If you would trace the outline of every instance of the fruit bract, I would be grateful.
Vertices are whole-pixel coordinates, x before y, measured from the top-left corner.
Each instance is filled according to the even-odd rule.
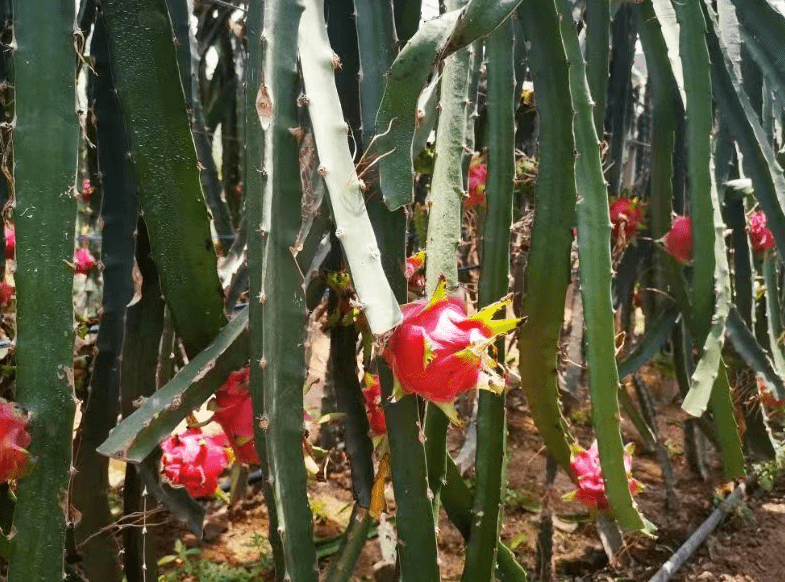
[[[612,226],[612,236],[615,240],[623,233],[625,239],[629,240],[638,230],[643,221],[643,215],[636,201],[626,197],[620,197],[611,204],[609,209]]]
[[[381,435],[387,433],[386,421],[382,404],[382,399],[381,388],[378,376],[366,373],[364,377],[364,382],[365,386],[362,390],[364,398],[370,426],[374,435]]]
[[[692,261],[693,251],[693,242],[691,230],[691,218],[683,216],[676,216],[672,222],[672,229],[661,239],[668,253],[676,259],[681,264],[688,264]]]
[[[496,303],[469,317],[463,299],[446,294],[446,281],[442,279],[430,300],[415,301],[402,307],[403,321],[390,337],[384,356],[391,366],[404,393],[415,393],[435,403],[451,403],[457,394],[479,387],[490,387],[491,377],[483,369],[483,357],[494,338],[517,327],[519,319],[493,319],[494,314],[509,304],[509,298]]]
[[[212,496],[218,487],[218,478],[227,466],[232,454],[212,437],[203,434],[200,428],[190,428],[180,435],[172,435],[160,444],[164,454],[162,458],[163,473],[171,483],[184,486],[192,497]]]
[[[248,386],[250,375],[249,367],[247,366],[241,370],[232,372],[224,383],[218,390],[209,406],[214,412],[214,420],[219,423],[229,440],[237,460],[247,464],[259,464],[259,458],[255,449],[254,436],[253,410],[251,397]]]
[[[767,249],[775,246],[772,232],[767,227],[766,215],[761,211],[756,211],[749,216],[749,235],[752,246],[753,252],[758,253],[762,253]]]
[[[17,404],[0,399],[0,439],[0,483],[13,479],[18,479],[26,473],[29,461],[29,454],[26,449],[30,444],[31,438],[28,432],[28,420]]]
[[[570,465],[578,485],[578,489],[567,495],[567,499],[575,499],[589,507],[604,510],[609,508],[609,504],[605,494],[605,488],[599,458],[597,441],[595,440],[587,451],[577,445],[573,447]],[[631,495],[637,494],[642,487],[639,481],[633,478],[631,474],[632,454],[633,450],[632,442],[625,447],[624,454],[624,465],[628,480]]]

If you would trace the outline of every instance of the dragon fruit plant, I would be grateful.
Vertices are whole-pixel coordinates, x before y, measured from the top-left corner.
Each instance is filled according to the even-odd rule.
[[[486,183],[488,171],[487,165],[483,163],[480,156],[475,155],[470,163],[468,175],[468,197],[465,201],[464,205],[466,210],[472,209],[476,206],[485,204],[486,200]]]
[[[382,395],[380,382],[378,376],[366,373],[364,377],[364,382],[365,386],[362,390],[371,430],[374,436],[380,436],[386,434],[387,430],[386,421],[382,404]]]

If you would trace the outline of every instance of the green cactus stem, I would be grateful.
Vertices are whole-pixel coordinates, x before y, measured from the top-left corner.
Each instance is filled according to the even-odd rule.
[[[15,275],[17,303],[16,372],[16,401],[30,413],[31,456],[37,460],[29,475],[19,480],[14,520],[16,531],[12,541],[8,579],[14,582],[60,582],[64,577],[64,549],[67,523],[71,522],[69,495],[72,457],[71,446],[74,415],[72,271],[68,264],[73,256],[75,221],[74,183],[78,141],[78,125],[74,110],[74,47],[73,43],[74,3],[66,0],[48,0],[41,2],[14,2],[15,79],[14,176],[17,270]]]
[[[775,47],[780,47],[785,30],[785,16],[773,5],[765,0],[732,0],[744,37],[753,37],[756,41],[756,47],[761,50],[767,62],[766,74],[782,88],[785,88],[785,63],[780,52]]]
[[[421,18],[421,14],[422,0],[394,0],[390,3],[394,6],[395,29],[402,45],[406,43],[418,30]]]
[[[432,582],[439,580],[435,524],[428,492],[425,451],[417,427],[421,426],[417,400],[412,394],[394,403],[389,401],[393,385],[393,375],[383,358],[377,357],[376,361],[383,393],[387,427],[396,427],[388,431],[391,456],[392,481],[396,500],[396,530],[401,543],[398,547],[403,581],[420,580]],[[360,46],[361,72],[361,110],[363,118],[363,142],[370,150],[375,129],[374,120],[384,88],[384,75],[394,59],[395,35],[388,3],[365,0],[355,0],[358,22],[358,41]],[[382,199],[378,180],[371,179],[368,207],[381,252],[386,275],[399,303],[406,303],[407,287],[403,272],[405,253],[406,218],[402,209],[392,212],[388,211]],[[406,430],[397,427],[413,427]]]
[[[723,113],[722,119],[726,122],[744,157],[744,168],[752,181],[753,191],[767,219],[767,226],[772,232],[778,249],[783,252],[785,246],[785,178],[775,159],[775,154],[770,145],[765,132],[739,79],[727,58],[727,50],[716,32],[716,18],[712,11],[706,8],[707,34],[706,38],[711,61],[712,88]]]
[[[461,220],[462,200],[467,188],[463,171],[463,164],[468,137],[467,126],[469,78],[472,59],[470,48],[466,47],[444,59],[440,88],[440,109],[435,148],[436,157],[429,196],[430,205],[427,235],[426,294],[431,297],[441,277],[445,278],[450,289],[456,288],[458,281],[457,252],[461,237]],[[433,498],[434,512],[438,517],[439,507],[439,495],[446,467],[446,433],[449,422],[445,414],[435,404],[427,403],[425,417],[425,448],[428,461],[428,482]],[[465,5],[465,0],[447,0],[447,10],[458,10]]]
[[[651,360],[657,352],[667,341],[671,335],[680,313],[677,306],[671,304],[653,321],[647,324],[645,335],[625,357],[618,361],[618,369],[619,377],[623,378],[634,373],[642,366]]]
[[[176,45],[178,68],[186,106],[189,112],[193,138],[199,163],[200,177],[206,203],[210,209],[218,239],[217,244],[224,254],[228,251],[233,233],[229,211],[226,201],[221,199],[222,189],[212,152],[212,144],[205,126],[202,103],[198,89],[198,74],[199,64],[197,59],[193,57],[195,40],[190,33],[188,4],[186,0],[166,0]]]
[[[416,122],[417,97],[425,86],[432,71],[441,61],[454,52],[491,33],[515,10],[521,0],[473,0],[461,11],[451,11],[424,23],[403,49],[392,65],[387,76],[387,85],[376,118],[376,130],[379,135],[378,148],[381,156],[379,163],[381,186],[385,202],[390,209],[396,209],[411,202],[413,197],[413,185],[411,149]]]
[[[744,455],[734,412],[734,407],[731,396],[731,391],[724,362],[721,361],[715,384],[711,392],[710,406],[712,411],[717,432],[717,437],[722,458],[723,472],[726,479],[733,479],[746,475]]]
[[[763,377],[767,387],[777,399],[785,398],[785,383],[782,377],[778,372],[772,360],[761,345],[757,341],[751,330],[747,326],[736,307],[731,307],[727,322],[726,332],[735,350],[748,366]]]
[[[179,79],[176,51],[165,0],[103,0],[102,6],[109,35],[113,77],[127,123],[130,146],[129,154],[136,166],[142,211],[145,215],[155,259],[159,268],[163,293],[171,309],[176,328],[189,356],[195,355],[211,342],[225,322],[220,284],[217,275],[216,259],[211,240],[208,215],[199,182],[198,165],[182,90],[172,90],[172,86],[159,83],[150,84],[150,79]]]
[[[159,384],[156,380],[156,370],[159,357],[159,339],[163,340],[165,302],[161,296],[159,278],[151,253],[145,222],[140,218],[137,223],[136,254],[137,265],[142,276],[141,299],[127,309],[122,357],[121,382],[121,409],[124,419],[136,410],[135,403],[141,397],[149,397]],[[146,535],[138,528],[124,528],[123,533],[123,558],[124,574],[128,582],[146,582],[145,576],[156,576],[157,565],[153,529],[149,529]],[[152,495],[143,500],[144,487],[136,465],[127,463],[123,491],[123,511],[126,516],[136,514],[144,509],[151,510],[156,504]]]
[[[535,214],[531,237],[532,243],[524,279],[526,288],[521,307],[521,315],[526,318],[519,335],[519,372],[534,422],[548,449],[567,474],[571,475],[569,443],[573,440],[561,411],[557,373],[558,361],[558,346],[563,319],[567,288],[570,280],[572,235],[575,219],[576,188],[575,184],[571,101],[565,88],[569,85],[568,65],[559,32],[556,13],[552,0],[534,0],[520,17],[523,31],[530,44],[528,58],[536,95],[539,121],[539,166],[535,188]]]
[[[220,331],[214,342],[188,362],[171,380],[153,395],[142,402],[135,412],[121,422],[110,432],[108,437],[98,448],[98,453],[128,462],[141,463],[176,427],[190,412],[203,404],[226,379],[229,373],[245,365],[248,359],[248,309],[241,312]]]
[[[470,540],[472,525],[472,513],[473,497],[469,488],[463,480],[459,471],[452,458],[448,455],[447,462],[446,478],[442,493],[442,497],[445,510],[450,520],[466,541]],[[497,573],[502,582],[526,582],[528,578],[526,571],[517,561],[513,552],[503,543],[499,542],[496,559]]]
[[[349,582],[352,578],[357,561],[364,546],[374,521],[367,509],[355,504],[338,552],[331,564],[325,576],[325,582]]]
[[[98,352],[95,358],[89,396],[83,413],[75,462],[76,472],[73,482],[73,505],[82,516],[75,528],[75,535],[83,556],[81,566],[89,580],[119,581],[122,576],[119,565],[117,544],[110,530],[104,530],[112,521],[108,499],[108,458],[97,453],[96,449],[106,438],[116,423],[119,407],[122,353],[125,330],[126,307],[134,296],[132,274],[135,250],[135,238],[139,205],[133,165],[125,156],[128,146],[124,121],[111,79],[110,62],[104,19],[99,11],[94,25],[90,52],[93,57],[94,74],[89,81],[89,97],[94,112],[102,197],[101,219],[102,231],[101,257],[104,289],[99,332],[96,342]]]
[[[593,114],[595,127],[598,137],[602,140],[604,133],[605,103],[608,86],[611,9],[609,0],[586,2],[586,65],[587,70],[586,74],[594,104]]]
[[[565,52],[570,62],[570,92],[575,113],[574,120],[575,143],[578,154],[575,160],[576,183],[580,185],[577,205],[579,254],[587,345],[587,359],[593,420],[606,492],[612,512],[620,527],[625,530],[640,530],[646,526],[635,506],[630,493],[623,461],[623,445],[619,424],[618,388],[619,381],[615,358],[614,326],[611,293],[610,223],[608,209],[608,198],[602,171],[597,135],[593,124],[591,99],[578,40],[567,0],[557,0],[561,33]]]
[[[308,106],[320,163],[319,173],[326,183],[336,227],[336,235],[342,246],[352,277],[352,281],[372,333],[377,334],[385,333],[400,322],[401,316],[397,301],[386,279],[381,260],[381,254],[366,210],[362,191],[363,185],[355,170],[348,144],[346,124],[342,113],[334,76],[335,63],[324,22],[323,3],[315,0],[307,2],[307,9],[301,20],[299,49],[306,93],[302,101]]]
[[[488,208],[483,231],[482,263],[483,267],[479,290],[479,307],[487,306],[507,294],[509,286],[509,260],[510,230],[513,214],[513,182],[515,175],[515,130],[514,117],[516,101],[513,57],[509,49],[513,42],[513,21],[508,21],[486,38],[487,72],[487,98],[488,172],[486,187]],[[471,529],[462,578],[464,582],[490,582],[493,578],[501,518],[501,496],[505,485],[506,413],[504,395],[481,390],[479,394],[477,421],[477,451],[475,464],[476,490],[472,513]],[[504,362],[504,340],[498,342],[498,360]]]
[[[250,281],[251,369],[250,387],[254,406],[257,451],[265,447],[285,566],[285,577],[293,582],[316,582],[318,575],[311,514],[307,496],[307,476],[302,458],[304,357],[305,303],[298,266],[292,259],[292,249],[301,226],[301,186],[299,178],[299,144],[291,129],[299,127],[296,104],[299,91],[297,52],[291,49],[292,39],[296,39],[305,6],[302,1],[277,1],[264,2],[261,32],[248,37],[262,51],[249,56],[246,83],[248,97],[255,96],[255,103],[248,110],[258,115],[246,123],[247,142],[255,142],[249,151],[246,178],[253,171],[259,178],[247,184],[247,216],[250,236],[248,261]]]

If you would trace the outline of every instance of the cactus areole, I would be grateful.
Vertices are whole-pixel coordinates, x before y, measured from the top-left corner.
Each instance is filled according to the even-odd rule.
[[[254,435],[252,401],[248,387],[250,375],[249,367],[247,365],[244,369],[230,373],[228,378],[215,394],[215,398],[209,404],[210,409],[214,411],[214,420],[219,423],[228,438],[237,460],[246,464],[259,464],[259,458],[254,446]]]
[[[693,253],[693,241],[691,229],[691,218],[683,216],[678,216],[673,219],[671,229],[661,240],[664,245],[667,252],[677,260],[681,264],[688,264],[692,261]]]
[[[486,350],[496,337],[517,327],[519,319],[493,319],[493,315],[509,303],[509,298],[494,304],[469,317],[463,299],[447,294],[446,281],[441,279],[431,299],[412,302],[402,307],[403,321],[390,338],[384,356],[392,368],[403,392],[417,394],[437,404],[449,404],[461,393],[479,387],[503,389],[499,379],[494,378],[492,371],[492,362],[487,362]]]
[[[21,478],[26,473],[29,461],[29,454],[26,449],[30,444],[31,438],[28,432],[28,420],[17,404],[0,399],[0,439],[0,482]]]
[[[190,428],[180,435],[173,435],[160,444],[163,451],[162,463],[164,476],[173,484],[184,486],[192,497],[213,496],[218,486],[218,478],[228,465],[231,455],[228,449],[223,446],[222,439],[204,435],[200,428]]]

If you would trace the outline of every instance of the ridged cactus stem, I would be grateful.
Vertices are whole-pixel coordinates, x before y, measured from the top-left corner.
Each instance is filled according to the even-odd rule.
[[[165,303],[160,293],[160,282],[155,264],[152,260],[149,239],[144,221],[140,218],[137,223],[136,244],[136,261],[142,277],[141,299],[127,309],[122,359],[121,410],[124,418],[136,411],[135,402],[141,397],[149,397],[157,388],[156,371],[159,354],[158,346],[164,326]],[[125,528],[123,532],[123,554],[124,574],[128,582],[147,582],[146,576],[155,579],[157,565],[153,529],[149,529],[145,535],[139,528]],[[155,508],[154,498],[150,495],[143,499],[144,487],[137,466],[129,463],[126,468],[123,492],[123,511],[126,516],[135,514],[145,508],[150,510]]]
[[[595,129],[599,138],[603,140],[606,97],[608,88],[611,9],[609,0],[594,0],[586,3],[586,57],[587,77],[594,106],[593,112]]]
[[[61,582],[64,577],[64,549],[67,524],[71,524],[70,495],[72,432],[74,418],[72,268],[76,208],[74,198],[78,137],[78,126],[75,109],[73,24],[76,10],[72,0],[47,0],[36,3],[20,1],[14,3],[16,124],[13,131],[15,162],[14,175],[17,269],[15,274],[17,297],[16,380],[16,401],[30,413],[30,452],[36,462],[30,473],[19,481],[14,521],[16,532],[12,540],[9,579],[13,582]]]
[[[446,58],[442,72],[439,121],[437,131],[435,149],[436,158],[429,197],[430,203],[426,250],[426,295],[432,295],[440,279],[445,278],[449,289],[456,288],[458,281],[457,252],[461,237],[461,216],[463,195],[466,191],[466,184],[463,170],[464,150],[467,139],[467,112],[469,104],[469,79],[472,62],[472,51],[467,47]],[[425,416],[426,452],[428,460],[428,481],[433,497],[434,510],[438,516],[440,491],[446,466],[446,431],[449,423],[444,413],[432,403],[427,403]],[[446,3],[448,10],[457,10],[465,4],[465,0],[451,0]]]
[[[571,101],[566,88],[569,84],[568,64],[561,41],[553,0],[533,0],[519,18],[530,48],[528,58],[536,95],[539,123],[539,166],[535,188],[535,214],[531,235],[531,248],[525,274],[525,292],[520,311],[526,319],[519,335],[519,372],[535,425],[549,450],[563,469],[570,475],[570,435],[561,411],[557,373],[559,339],[563,320],[567,288],[570,280],[572,235],[575,219],[576,188],[575,184]]]
[[[487,306],[507,294],[509,286],[509,261],[510,231],[513,215],[513,182],[515,175],[515,128],[514,117],[516,101],[513,54],[509,50],[513,42],[513,21],[508,21],[491,34],[486,40],[487,72],[487,112],[488,173],[486,185],[488,211],[486,215],[483,235],[482,260],[483,269],[479,289],[479,307]],[[493,578],[501,517],[502,493],[505,486],[506,414],[504,395],[481,390],[479,396],[477,420],[476,491],[472,513],[472,523],[462,580],[466,582],[490,582]],[[498,343],[498,358],[503,364],[505,355],[503,340]]]
[[[360,178],[356,174],[347,140],[347,125],[343,116],[335,81],[334,55],[329,43],[321,0],[308,0],[306,11],[301,20],[299,49],[306,94],[301,100],[308,108],[320,164],[320,171],[329,192],[330,205],[336,226],[336,237],[340,243],[352,277],[352,281],[372,333],[377,334],[385,333],[400,322],[401,313],[392,290],[386,281],[379,248],[365,207]]]
[[[133,165],[125,156],[128,149],[124,120],[111,78],[109,53],[104,20],[99,11],[93,30],[90,52],[94,59],[93,69],[96,73],[90,78],[88,91],[96,123],[96,142],[101,180],[102,202],[101,215],[102,235],[101,256],[104,288],[100,325],[96,345],[98,352],[95,358],[89,396],[83,414],[75,465],[77,472],[73,481],[74,506],[82,515],[74,531],[78,542],[84,542],[82,567],[89,580],[120,580],[122,576],[117,557],[117,544],[109,529],[102,534],[98,533],[112,522],[108,498],[108,458],[97,453],[96,448],[102,443],[116,423],[119,407],[122,353],[125,330],[126,308],[134,296],[132,273],[134,263],[136,230],[139,204]]]
[[[432,504],[429,497],[426,458],[422,443],[425,436],[419,414],[417,396],[407,395],[395,402],[390,401],[393,382],[393,373],[383,360],[379,359],[379,376],[382,389],[391,455],[392,479],[396,502],[396,525],[402,582],[439,582],[438,552],[436,538],[436,523],[434,519]]]
[[[706,42],[706,25],[700,4],[701,0],[687,0],[673,4],[680,27],[679,48],[685,79],[687,130],[688,151],[687,155],[693,247],[692,299],[692,332],[697,345],[702,346],[709,332],[714,304],[715,236],[715,226],[713,218],[713,203],[717,198],[711,168],[711,150],[710,143],[713,120],[709,54]]]
[[[256,142],[248,151],[246,180],[251,173],[259,174],[247,191],[247,212],[250,236],[248,260],[251,289],[251,371],[250,386],[254,406],[257,450],[266,447],[270,483],[273,490],[287,578],[293,582],[316,582],[318,578],[311,512],[307,496],[307,477],[302,457],[304,357],[305,302],[301,289],[301,275],[289,248],[295,243],[301,222],[301,186],[299,178],[299,146],[290,128],[299,127],[296,106],[299,91],[297,52],[291,49],[292,40],[296,39],[304,6],[303,1],[279,0],[264,2],[261,34],[249,36],[255,46],[249,58],[246,90],[250,99],[255,94],[255,101],[248,114],[255,111],[259,118],[246,124],[247,140]]]
[[[379,4],[392,3],[394,7],[395,23],[398,38],[402,44],[406,43],[414,34],[418,29],[421,18],[421,10],[422,0],[380,0]]]
[[[618,386],[619,381],[615,358],[614,324],[611,296],[611,267],[610,244],[611,227],[608,208],[608,196],[603,176],[596,132],[593,125],[591,101],[578,39],[568,0],[557,0],[560,16],[560,28],[565,52],[570,62],[570,92],[575,113],[574,120],[575,143],[578,154],[575,159],[576,183],[580,185],[577,206],[579,254],[587,345],[586,349],[593,420],[606,492],[612,512],[620,527],[626,530],[639,530],[644,528],[644,522],[632,500],[623,461],[623,445],[619,424]]]
[[[177,56],[165,0],[101,0],[109,37],[113,77],[127,124],[130,148],[127,154],[134,162],[137,172],[141,207],[146,219],[154,256],[158,264],[163,294],[171,309],[176,329],[190,358],[194,356],[211,342],[225,322],[220,284],[217,274],[217,263],[211,239],[209,219],[200,185],[197,160],[183,93],[179,85],[174,92],[169,84],[149,82],[151,77],[173,80],[179,78]]]
[[[436,582],[439,578],[435,524],[429,501],[425,452],[418,428],[421,424],[417,398],[411,394],[394,403],[389,401],[393,385],[393,373],[382,358],[377,358],[378,371],[384,397],[384,405],[391,455],[392,482],[396,501],[396,529],[400,542],[398,549],[403,580]],[[384,90],[385,74],[395,55],[395,37],[391,8],[388,3],[365,0],[355,0],[361,64],[361,109],[363,120],[363,140],[368,148],[375,133],[374,119]],[[381,252],[384,270],[399,303],[406,303],[407,289],[404,271],[406,220],[403,209],[390,212],[383,203],[377,176],[371,175],[368,208]]]

